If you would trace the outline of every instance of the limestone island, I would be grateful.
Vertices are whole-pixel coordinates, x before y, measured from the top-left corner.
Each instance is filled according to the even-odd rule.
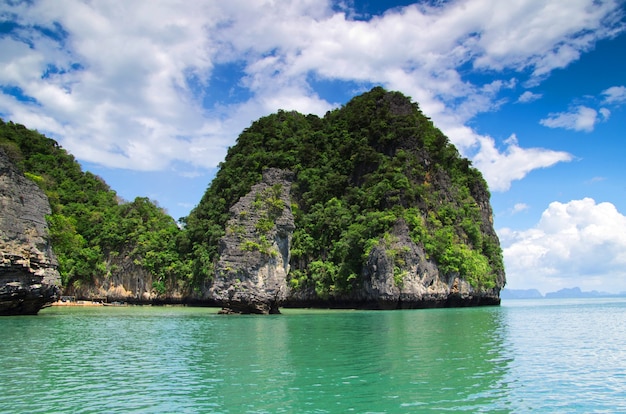
[[[149,304],[175,303],[221,307],[223,313],[278,313],[281,307],[396,309],[498,305],[505,278],[502,253],[494,225],[486,181],[408,97],[377,87],[321,117],[282,110],[254,122],[240,134],[197,206],[178,223],[152,201],[142,197],[130,202],[120,200],[102,179],[85,171],[56,142],[18,124],[0,122],[0,147],[27,177],[39,185],[50,201],[51,214],[43,212],[50,230],[46,242],[34,243],[45,251],[49,243],[54,253],[45,264],[56,269],[56,258],[64,294],[83,299]],[[13,240],[2,228],[2,243]],[[7,281],[5,264],[0,281]]]

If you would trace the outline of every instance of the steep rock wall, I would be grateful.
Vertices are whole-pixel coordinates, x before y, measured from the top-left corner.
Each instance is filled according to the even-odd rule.
[[[281,305],[285,307],[319,307],[377,309],[407,309],[493,305],[500,304],[499,287],[488,289],[476,289],[458,274],[444,274],[433,260],[429,258],[423,246],[412,241],[407,224],[401,219],[394,227],[390,237],[382,239],[370,252],[361,276],[361,285],[352,291],[340,293],[327,298],[320,298],[312,287],[288,291],[285,301]]]
[[[490,289],[476,289],[458,274],[444,274],[433,260],[429,259],[423,246],[415,243],[411,238],[407,224],[401,220],[396,223],[389,237],[381,239],[371,250],[361,276],[362,283],[360,287],[350,292],[339,293],[327,298],[320,298],[311,286],[293,290],[288,283],[291,240],[295,228],[291,205],[290,193],[293,177],[289,171],[270,169],[264,172],[262,182],[256,185],[230,209],[231,216],[226,229],[226,235],[220,240],[220,257],[216,267],[216,274],[203,299],[222,306],[224,313],[277,313],[279,306],[292,307],[343,307],[373,309],[402,309],[459,306],[496,305],[500,303],[498,287]],[[486,209],[485,220],[489,221],[491,217],[489,202],[483,205]],[[272,223],[268,228],[264,228],[264,222]]]
[[[35,314],[43,307],[57,300],[60,293],[60,276],[57,270],[57,262],[48,240],[48,229],[45,216],[51,213],[48,199],[39,187],[20,173],[1,148],[0,151],[0,251],[2,255],[0,260],[0,315],[27,314]]]
[[[82,299],[111,302],[125,302],[139,304],[172,303],[180,303],[185,299],[182,293],[175,289],[168,289],[165,294],[158,294],[153,287],[154,276],[142,266],[136,264],[133,259],[127,251],[109,254],[106,261],[107,271],[105,277],[94,277],[91,283],[71,285],[66,288],[66,294]]]
[[[359,299],[368,304],[370,308],[389,309],[402,309],[453,306],[491,305],[500,303],[497,289],[476,290],[458,274],[443,274],[434,262],[428,258],[423,246],[414,243],[409,236],[409,229],[405,222],[399,220],[388,239],[382,241],[370,251],[364,274],[364,288]]]
[[[263,172],[263,181],[256,185],[230,209],[232,217],[227,224],[226,234],[220,241],[220,258],[217,264],[215,278],[205,297],[225,307],[223,312],[260,313],[277,313],[279,304],[287,298],[287,276],[289,269],[291,238],[295,228],[291,205],[290,192],[293,176],[291,172],[278,169],[269,169]]]

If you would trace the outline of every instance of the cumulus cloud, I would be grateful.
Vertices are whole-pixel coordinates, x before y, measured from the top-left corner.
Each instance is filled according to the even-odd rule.
[[[590,132],[592,131],[599,120],[598,113],[595,109],[582,105],[581,105],[574,108],[569,112],[550,113],[547,118],[540,120],[541,125],[551,128],[562,128],[570,130]],[[609,115],[605,112],[601,114],[604,118]]]
[[[597,110],[585,105],[578,105],[572,107],[568,112],[562,112],[550,113],[546,118],[539,120],[540,124],[550,128],[561,128],[578,131],[592,132],[598,122],[607,121],[611,115],[611,109],[604,107],[599,107]],[[601,98],[593,96],[586,96],[585,99],[591,102],[600,103],[606,105],[618,105],[623,102],[626,102],[626,87],[622,86],[614,86],[601,92]]]
[[[543,94],[536,94],[530,91],[525,91],[518,99],[517,103],[529,103],[537,100],[541,98]]]
[[[539,222],[529,230],[515,231],[505,228],[498,232],[502,243],[508,283],[511,288],[533,288],[542,287],[547,291],[577,286],[584,290],[598,290],[612,292],[626,291],[626,216],[619,212],[613,204],[607,202],[597,203],[591,197],[564,203],[552,202],[543,213]]]
[[[547,117],[540,120],[540,124],[549,128],[562,128],[577,131],[592,132],[598,122],[603,122],[609,119],[611,115],[611,110],[605,107],[600,107],[597,110],[584,105],[578,105],[566,112],[558,112],[550,113]],[[614,86],[604,90],[600,95],[604,97],[601,101],[603,105],[616,105],[626,101],[626,87],[622,86]],[[588,96],[584,98],[597,102],[601,100],[596,97],[592,97]]]
[[[60,138],[62,144],[80,159],[115,167],[123,167],[141,170],[160,170],[176,159],[194,163],[219,162],[211,148],[226,146],[228,141],[218,133],[219,127],[203,119],[186,78],[193,75],[202,76],[210,71],[212,64],[210,53],[213,46],[203,27],[211,24],[201,14],[211,15],[210,7],[194,6],[195,10],[185,4],[130,2],[90,4],[65,0],[52,3],[37,2],[30,6],[20,2],[13,10],[18,28],[2,40],[18,44],[13,48],[23,57],[11,60],[16,66],[27,70],[21,73],[22,78],[11,81],[9,77],[14,76],[10,68],[0,75],[3,83],[18,86],[31,100],[1,107],[0,111],[12,119]],[[211,136],[211,144],[203,151],[198,151],[207,137]],[[43,35],[44,30],[59,32],[53,37]],[[22,63],[29,56],[31,61]],[[197,151],[190,152],[190,146]]]
[[[502,151],[498,150],[493,139],[489,137],[481,137],[477,138],[481,141],[481,150],[474,158],[474,163],[477,168],[482,171],[492,190],[501,191],[508,190],[513,181],[522,179],[531,171],[535,169],[548,167],[557,163],[571,161],[574,157],[566,152],[556,151],[539,148],[523,148],[518,145],[517,137],[513,135],[505,142],[506,148]]]
[[[616,86],[605,89],[601,94],[605,96],[604,101],[605,104],[620,104],[626,102],[626,86]]]
[[[598,111],[602,119],[602,121],[607,121],[611,114],[611,111],[608,109],[603,107],[598,109]]]
[[[7,3],[0,4],[0,16],[15,23],[13,30],[0,38],[0,86],[22,93],[20,100],[9,94],[0,94],[0,114],[54,136],[80,159],[108,166],[161,171],[180,161],[197,168],[215,167],[237,136],[252,120],[281,108],[321,114],[338,104],[318,96],[311,79],[377,84],[409,94],[465,154],[476,154],[475,164],[484,167],[493,189],[507,189],[511,180],[520,179],[531,170],[569,159],[568,154],[536,148],[526,149],[510,144],[500,152],[491,138],[477,135],[465,124],[478,113],[496,110],[501,103],[500,91],[514,87],[517,80],[503,76],[486,84],[469,82],[462,76],[459,68],[530,73],[531,83],[539,81],[554,69],[566,66],[601,39],[616,35],[623,12],[620,1],[530,1],[515,3],[487,0],[416,4],[387,11],[368,20],[357,20],[346,6],[337,7],[330,1],[308,0],[268,3],[234,0],[226,2],[132,1],[85,2],[72,0]],[[221,86],[216,70],[229,67],[227,86]],[[235,89],[243,91],[238,101],[225,98]],[[618,99],[611,88],[606,100]],[[522,100],[537,97],[525,94]]]
[[[516,203],[512,209],[511,212],[511,214],[516,214],[527,210],[530,208],[527,204],[523,203]]]

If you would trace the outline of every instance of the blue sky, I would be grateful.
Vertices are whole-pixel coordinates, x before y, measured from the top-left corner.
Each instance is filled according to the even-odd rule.
[[[584,290],[626,291],[626,168],[624,142],[626,127],[626,6],[624,0],[522,0],[508,3],[500,0],[431,1],[214,1],[35,0],[0,3],[0,117],[32,127],[59,141],[89,170],[103,177],[122,198],[149,196],[176,218],[184,216],[197,204],[229,147],[253,120],[281,109],[321,115],[376,85],[408,94],[484,175],[490,186],[497,230],[503,247],[509,289],[539,288],[543,293],[577,285]]]

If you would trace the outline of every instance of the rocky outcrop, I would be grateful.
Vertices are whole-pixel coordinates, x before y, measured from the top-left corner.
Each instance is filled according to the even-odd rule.
[[[242,132],[201,201],[187,221],[185,245],[193,262],[203,264],[194,268],[196,279],[207,284],[205,297],[236,311],[266,313],[278,307],[316,307],[384,309],[492,305],[500,304],[499,293],[506,283],[500,243],[494,229],[489,190],[484,178],[409,97],[376,87],[321,118],[283,111],[261,118]],[[278,184],[276,194],[271,195],[274,181],[265,176],[261,184],[257,180],[266,167],[278,168],[271,173],[279,176],[289,169],[296,172],[290,193]],[[280,221],[291,215],[291,205],[295,206],[295,221],[286,226]],[[216,238],[223,230],[226,234],[218,244]],[[289,252],[292,231],[295,248]]]
[[[400,219],[389,236],[381,239],[378,244],[371,249],[362,273],[361,284],[357,290],[341,293],[322,299],[317,296],[314,289],[308,288],[288,291],[287,297],[281,305],[285,307],[318,307],[376,309],[380,310],[478,306],[500,304],[499,288],[487,289],[483,288],[477,289],[458,274],[444,274],[433,260],[429,259],[423,246],[415,243],[410,237],[408,225]]]
[[[57,300],[60,293],[60,278],[57,268],[57,262],[48,240],[48,229],[45,216],[51,213],[48,199],[39,187],[20,173],[4,152],[0,148],[0,251],[2,255],[0,263],[0,315],[35,314],[43,307]]]
[[[385,309],[401,309],[500,304],[499,293],[496,289],[477,291],[465,280],[457,274],[443,275],[433,261],[428,259],[423,247],[413,242],[409,234],[409,229],[405,221],[398,221],[389,238],[381,240],[370,252],[364,274],[364,283],[362,294],[358,299],[370,308]]]
[[[217,264],[215,278],[208,292],[207,298],[220,304],[224,307],[223,313],[277,313],[279,304],[285,301],[287,292],[287,276],[289,269],[291,238],[295,227],[291,207],[290,192],[293,176],[291,172],[278,169],[269,169],[263,172],[262,182],[252,187],[251,191],[237,202],[230,210],[232,216],[227,225],[226,234],[220,241],[220,258]]]
[[[65,293],[80,299],[109,302],[124,302],[136,304],[153,304],[168,303],[173,304],[185,302],[185,298],[181,292],[173,288],[168,289],[165,293],[161,294],[154,289],[153,284],[156,280],[153,274],[137,263],[128,250],[124,251],[111,253],[107,257],[106,263],[107,271],[105,276],[94,277],[91,283],[75,283],[66,287]]]
[[[500,303],[499,288],[487,289],[477,289],[457,274],[445,275],[427,255],[423,246],[415,243],[410,237],[408,224],[401,220],[397,222],[389,236],[382,239],[370,251],[362,276],[362,284],[359,290],[337,294],[329,298],[320,298],[312,288],[291,289],[288,282],[291,240],[295,226],[291,209],[290,192],[293,176],[289,171],[270,169],[264,172],[262,182],[256,185],[230,209],[231,216],[226,229],[226,235],[220,240],[220,258],[217,264],[215,276],[204,299],[223,307],[222,313],[278,313],[279,306],[294,307],[343,307],[371,309],[403,309],[460,306],[495,305]]]

